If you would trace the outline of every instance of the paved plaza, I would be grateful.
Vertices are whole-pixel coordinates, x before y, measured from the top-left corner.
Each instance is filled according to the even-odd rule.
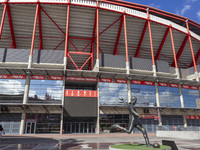
[[[56,134],[46,134],[24,135],[4,135],[0,143],[0,150],[62,150],[87,149],[104,150],[108,150],[109,145],[117,144],[122,143],[135,143],[144,144],[143,134],[131,134],[119,133],[117,134],[66,134],[62,135]],[[152,143],[157,142],[161,144],[162,140],[166,140],[175,141],[179,149],[180,150],[200,150],[200,140],[185,140],[181,139],[165,138],[157,138],[155,134],[148,134],[150,139],[151,144]]]

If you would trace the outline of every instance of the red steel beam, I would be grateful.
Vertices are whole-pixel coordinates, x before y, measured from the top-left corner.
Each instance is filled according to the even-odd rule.
[[[147,22],[148,20],[149,34],[150,41],[151,49],[152,61],[152,65],[155,66],[154,55],[153,48],[153,44],[151,32],[150,20],[149,15],[149,11],[147,11],[147,15],[148,17]]]
[[[141,45],[146,31],[148,24],[148,20],[147,20],[144,26],[142,34],[140,38],[140,40],[138,44],[136,52],[134,57],[138,57],[140,50]]]
[[[42,50],[43,48],[42,35],[42,29],[41,16],[41,7],[39,4],[39,7],[38,12],[39,10],[38,15],[39,29],[39,40],[40,38],[39,43],[39,50]]]
[[[65,36],[65,33],[57,24],[48,14],[41,6],[41,9],[47,16],[57,27]],[[69,5],[68,4],[68,6],[69,6]]]
[[[82,52],[92,43],[92,39],[82,50],[81,52]]]
[[[0,38],[1,40],[1,36],[2,34],[3,28],[5,17],[7,7],[7,3],[6,5],[5,3],[4,8],[1,21],[0,32]]]
[[[79,51],[77,48],[69,38],[68,40],[73,46],[76,50],[78,53]]]
[[[97,16],[97,8],[96,10],[94,22],[93,31],[92,40],[90,53],[92,53],[92,57],[89,62],[88,66],[88,70],[92,70],[93,68],[94,53],[94,46],[95,36],[96,30]]]
[[[11,35],[12,41],[11,48],[12,48],[16,49],[16,45],[14,33],[12,21],[10,9],[9,5],[7,5],[7,11],[9,23]]]
[[[124,25],[124,29],[125,43],[126,57],[126,62],[129,62],[128,55],[128,44],[127,35],[126,22],[126,16],[125,11],[123,15]]]
[[[155,55],[155,60],[158,60],[159,56],[164,44],[170,29],[169,27],[168,27],[163,38],[158,50],[156,56]]]
[[[195,62],[197,62],[200,56],[200,49],[199,49],[195,57]],[[194,65],[193,61],[192,61],[189,67],[195,66]]]
[[[97,25],[97,10],[96,8],[95,18],[94,19],[94,23],[92,37],[92,41],[90,51],[91,54],[92,52],[92,57],[89,62],[88,65],[88,70],[92,70],[93,69],[94,55],[94,48],[95,36]]]
[[[32,37],[31,51],[30,53],[31,57],[33,54],[34,44],[35,40],[35,36],[37,23],[38,13],[39,8],[39,4],[37,4],[36,9],[35,16],[34,25]]]
[[[56,50],[65,40],[65,39],[55,48],[53,49]]]
[[[182,43],[181,47],[180,47],[178,52],[176,56],[176,57],[177,63],[184,49],[188,39],[188,37],[187,35]],[[175,62],[174,60],[171,66],[174,67],[175,67]]]
[[[119,28],[117,37],[115,45],[115,49],[114,50],[113,55],[117,55],[116,54],[118,55],[118,46],[121,33],[122,27],[123,27],[123,23],[124,19],[123,18],[123,14],[121,17],[121,20]]]
[[[69,42],[68,44],[69,40],[68,42],[69,38],[69,24],[70,10],[70,0],[68,0],[67,13],[67,17],[66,28],[66,32],[65,36],[66,34],[65,39],[65,53],[64,57],[67,57],[68,55],[68,48]]]
[[[91,58],[92,56],[92,54],[90,53],[76,52],[70,52],[69,51],[68,56],[76,68],[78,70],[82,70],[82,69],[87,63]],[[75,55],[79,54],[84,55],[89,55],[89,57],[81,67],[82,68],[78,68],[78,67],[70,55],[71,54],[77,54]]]
[[[92,57],[92,53],[90,56],[85,62],[79,70],[83,70],[82,69],[87,63],[91,58]]]
[[[97,32],[96,30],[97,34],[96,37],[97,35],[97,58],[99,61],[99,1],[97,1],[96,16],[97,14],[96,19],[96,24],[97,30],[96,28]]]
[[[76,68],[78,71],[79,69],[78,67],[71,57],[69,53],[68,52],[68,56]]]
[[[110,25],[105,29],[101,32],[100,32],[99,36],[107,30],[112,26],[118,21],[122,18],[120,17]]]
[[[178,61],[176,55],[174,43],[172,31],[172,26],[170,24],[169,29],[170,27],[170,33],[171,39],[172,47],[174,58],[174,63],[176,70],[178,68],[177,61]]]
[[[195,62],[197,63],[198,60],[200,56],[200,49],[199,49],[195,57]],[[194,66],[194,65],[193,61],[190,65],[190,67]]]
[[[192,43],[191,36],[189,29],[188,21],[186,21],[186,23],[188,34],[190,46],[191,51],[192,55],[192,56],[194,67],[195,72],[197,72],[196,63],[194,55],[193,47]],[[199,80],[199,79],[198,78],[198,80]]]

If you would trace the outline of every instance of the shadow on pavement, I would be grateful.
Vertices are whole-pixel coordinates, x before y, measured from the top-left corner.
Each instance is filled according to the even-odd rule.
[[[82,140],[80,141],[77,140],[72,138],[68,138],[59,140],[53,139],[53,137],[49,138],[39,137],[32,137],[22,136],[18,137],[14,136],[4,136],[1,140],[1,142],[0,149],[9,146],[9,147],[10,150],[13,149],[17,150],[18,149],[22,150],[25,149],[30,149],[30,150],[34,148],[34,149],[39,150],[46,150],[50,148],[50,149],[59,150],[65,150],[71,148],[75,149],[77,146],[77,149],[80,149]]]

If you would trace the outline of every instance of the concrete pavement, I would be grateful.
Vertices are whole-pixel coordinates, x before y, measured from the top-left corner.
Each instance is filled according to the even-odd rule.
[[[2,142],[0,142],[0,150],[55,150],[86,149],[104,150],[108,150],[109,145],[117,144],[122,143],[136,143],[145,144],[144,139],[142,134],[140,133],[138,134],[115,133],[111,134],[66,134],[62,135],[56,134],[45,134],[23,135],[6,135],[2,137]],[[151,143],[153,143],[157,142],[162,145],[162,140],[166,140],[175,141],[179,149],[180,150],[200,150],[200,140],[185,140],[181,139],[165,138],[159,138],[153,133],[154,134],[150,133],[148,135]]]

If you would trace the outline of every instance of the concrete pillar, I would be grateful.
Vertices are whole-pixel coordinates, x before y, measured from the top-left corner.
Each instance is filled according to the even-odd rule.
[[[181,107],[184,108],[184,102],[182,92],[181,85],[179,85],[179,91],[180,97]]]
[[[129,62],[126,62],[126,74],[130,74],[130,71]]]
[[[160,107],[159,92],[158,91],[158,84],[159,83],[155,82],[155,86],[156,98],[157,107]]]
[[[18,134],[23,135],[24,134],[25,126],[26,112],[24,110],[21,115],[21,120],[20,129],[20,133]]]
[[[128,94],[128,103],[131,102],[132,97],[131,88],[131,80],[127,80],[127,84]]]
[[[160,106],[159,94],[158,87],[158,82],[155,82],[155,86],[156,96],[156,101],[157,107],[161,107]],[[158,119],[159,123],[158,126],[162,126],[162,119],[161,114],[161,110],[158,108],[157,111],[159,119],[159,121]]]
[[[96,128],[96,134],[99,134],[100,132],[100,119],[99,121],[100,117],[100,111],[99,106],[100,108],[99,101],[99,78],[96,80],[98,80],[97,83],[97,90],[98,94],[97,101],[97,115]]]
[[[67,64],[67,57],[64,57],[63,61],[64,63],[64,72],[66,70]]]
[[[93,71],[97,71],[98,73],[99,69],[99,59],[96,59],[96,63],[94,67]]]
[[[195,72],[196,81],[199,81],[199,76],[198,72]]]
[[[63,128],[64,120],[63,122],[64,116],[64,112],[65,98],[65,74],[63,77],[63,90],[62,103],[62,110],[61,115],[60,128],[60,133],[62,136],[63,132],[64,126]],[[66,68],[66,67],[65,66],[65,68]],[[65,69],[64,68],[64,70],[65,70]]]
[[[162,126],[162,120],[161,111],[158,107],[157,111],[159,120],[157,121],[159,121],[158,126]]]
[[[175,68],[176,76],[177,74],[177,79],[180,79],[180,75],[179,68]]]
[[[32,63],[33,57],[32,55],[29,55],[28,68],[31,68],[32,67]]]
[[[156,66],[154,65],[152,65],[153,76],[157,76],[156,71]]]
[[[26,81],[24,93],[23,100],[23,104],[27,104],[28,100],[29,89],[30,85],[30,75],[27,75],[26,77]]]
[[[184,127],[187,127],[187,122],[186,115],[184,113],[183,118]]]

